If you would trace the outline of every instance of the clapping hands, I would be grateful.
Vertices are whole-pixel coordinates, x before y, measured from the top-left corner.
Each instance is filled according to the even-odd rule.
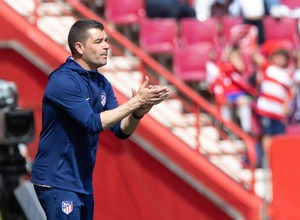
[[[149,112],[153,106],[158,104],[165,100],[165,99],[169,97],[169,93],[170,89],[165,86],[155,85],[149,85],[149,79],[146,75],[144,82],[143,83],[138,90],[132,89],[132,96],[136,98],[137,98],[140,103],[140,107],[134,111],[136,115],[141,116],[142,116]]]

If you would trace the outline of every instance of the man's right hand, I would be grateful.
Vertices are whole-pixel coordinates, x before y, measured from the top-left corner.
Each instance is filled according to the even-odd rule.
[[[138,90],[139,91],[132,90],[133,96],[139,100],[140,104],[140,108],[150,108],[149,111],[151,108],[151,106],[161,103],[164,100],[169,96],[169,91],[170,91],[168,87],[164,86],[153,85],[149,85],[149,79],[146,75],[144,82],[143,83]]]

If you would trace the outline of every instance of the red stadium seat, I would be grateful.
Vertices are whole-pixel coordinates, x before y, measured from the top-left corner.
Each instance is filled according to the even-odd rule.
[[[271,17],[265,17],[263,20],[265,35],[265,40],[286,40],[294,47],[299,45],[299,37],[297,23],[297,19],[288,17],[283,17],[279,19],[278,19]]]
[[[212,43],[210,44],[217,45],[218,43],[218,20],[214,18],[211,18],[207,20],[203,21],[201,21],[195,18],[182,18],[180,21],[180,36],[179,34],[181,46],[186,46],[193,45],[205,42]]]
[[[176,76],[182,80],[186,82],[198,82],[206,80],[206,67],[207,61],[211,60],[211,56],[215,49],[210,43],[204,43],[200,45],[193,47],[178,47],[174,50],[173,57],[173,71]]]
[[[104,11],[107,21],[111,22],[115,24],[122,25],[138,23],[141,18],[145,16],[145,0],[121,0],[123,1],[117,0],[105,0],[105,7]]]
[[[300,8],[300,4],[299,0],[282,0],[279,2],[283,5],[284,5],[288,6],[291,10],[292,9]]]
[[[170,18],[145,18],[141,20],[139,27],[140,27],[139,34],[139,43],[141,48],[145,51],[151,54],[171,54],[174,48],[177,44],[178,36],[177,38],[178,32],[178,24],[176,19]]]
[[[230,30],[233,26],[244,23],[243,22],[243,19],[240,17],[236,17],[224,16],[226,17],[221,17],[220,19],[221,33],[224,43],[228,41],[229,39],[230,34]]]

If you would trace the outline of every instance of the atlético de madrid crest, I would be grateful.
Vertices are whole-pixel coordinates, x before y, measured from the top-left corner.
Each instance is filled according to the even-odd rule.
[[[73,211],[73,202],[71,201],[62,201],[62,211],[66,214],[68,215],[69,214]]]
[[[106,93],[101,93],[101,105],[104,107],[106,103]]]

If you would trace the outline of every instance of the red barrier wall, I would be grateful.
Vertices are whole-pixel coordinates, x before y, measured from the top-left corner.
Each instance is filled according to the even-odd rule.
[[[271,215],[273,220],[300,220],[300,212],[299,208],[300,200],[300,170],[299,172],[300,164],[300,138],[299,134],[296,135],[284,135],[276,137],[273,142],[271,146],[270,157],[270,164],[272,172],[273,198],[273,202],[270,207]]]
[[[97,200],[95,209],[97,209],[95,219],[105,219],[156,220],[163,220],[170,219],[175,220],[196,219],[211,220],[220,219],[225,220],[231,218],[209,201],[180,179],[164,166],[135,144],[129,140],[122,141],[116,140],[111,133],[107,132],[101,135],[101,139],[100,148],[98,154],[95,176],[95,196],[102,199]]]

